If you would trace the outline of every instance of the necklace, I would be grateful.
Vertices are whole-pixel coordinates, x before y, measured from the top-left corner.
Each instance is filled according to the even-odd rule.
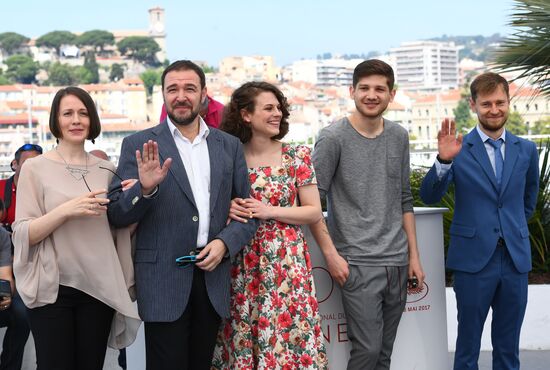
[[[55,147],[56,152],[66,165],[66,169],[73,178],[78,181],[82,180],[89,173],[88,168],[88,153],[86,153],[86,160],[85,169],[80,168],[71,166],[67,162],[58,150],[57,146],[56,149]]]

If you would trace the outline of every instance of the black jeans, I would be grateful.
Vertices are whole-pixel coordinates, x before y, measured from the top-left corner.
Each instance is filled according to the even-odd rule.
[[[4,337],[3,344],[2,353],[0,357],[0,370],[19,370],[21,369],[25,346],[29,335],[30,330],[27,315],[27,311],[19,295],[16,294],[12,299],[12,302],[9,308],[0,312],[0,327],[7,327]]]
[[[35,343],[38,370],[102,370],[104,361],[107,343],[114,311],[111,307],[83,292],[70,287],[60,286],[57,301],[52,304],[28,310],[31,327]]]
[[[145,322],[146,360],[146,370],[210,370],[217,334],[221,323],[221,319],[212,306],[206,288],[203,270],[191,265],[194,270],[192,286],[189,301],[185,310],[180,318],[173,322]]]

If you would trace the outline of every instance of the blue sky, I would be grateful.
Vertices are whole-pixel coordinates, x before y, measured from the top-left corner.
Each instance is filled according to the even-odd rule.
[[[13,31],[33,38],[53,30],[85,31],[92,29],[142,29],[148,26],[148,9],[157,5],[165,8],[168,55],[170,60],[183,59],[204,60],[216,67],[221,57],[237,55],[273,55],[278,66],[303,58],[314,58],[323,52],[340,53],[366,53],[372,50],[385,51],[392,47],[399,46],[401,42],[447,35],[490,35],[494,33],[509,34],[512,30],[507,24],[513,8],[513,0],[270,0],[193,0],[110,0],[79,1],[75,0],[1,0],[0,5],[0,32]]]

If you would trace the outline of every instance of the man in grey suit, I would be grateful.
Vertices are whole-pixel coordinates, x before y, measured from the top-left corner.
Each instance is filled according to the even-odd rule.
[[[134,259],[137,297],[140,316],[145,323],[146,359],[147,369],[209,369],[221,317],[229,317],[230,261],[252,237],[257,227],[257,221],[226,223],[232,197],[248,197],[250,190],[246,164],[240,142],[234,137],[206,125],[199,114],[201,104],[207,95],[204,72],[193,62],[182,60],[168,66],[162,76],[162,89],[168,117],[157,126],[134,134],[124,139],[117,173],[124,179],[138,178],[136,185],[124,192],[116,191],[120,179],[113,182],[110,193],[109,220],[117,227],[138,223],[136,231],[136,247]],[[196,256],[197,262],[182,266],[175,261],[180,256]]]

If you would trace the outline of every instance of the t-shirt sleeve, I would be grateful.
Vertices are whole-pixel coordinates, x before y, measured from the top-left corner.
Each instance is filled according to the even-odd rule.
[[[297,186],[299,187],[312,184],[317,184],[315,172],[312,162],[311,157],[311,152],[309,148],[305,146],[300,145],[296,147],[294,162],[296,170],[296,178]]]
[[[312,160],[316,173],[319,192],[322,198],[325,198],[330,189],[333,178],[338,166],[340,155],[340,149],[338,141],[333,137],[327,134],[326,130],[322,130],[320,133],[313,152]]]

